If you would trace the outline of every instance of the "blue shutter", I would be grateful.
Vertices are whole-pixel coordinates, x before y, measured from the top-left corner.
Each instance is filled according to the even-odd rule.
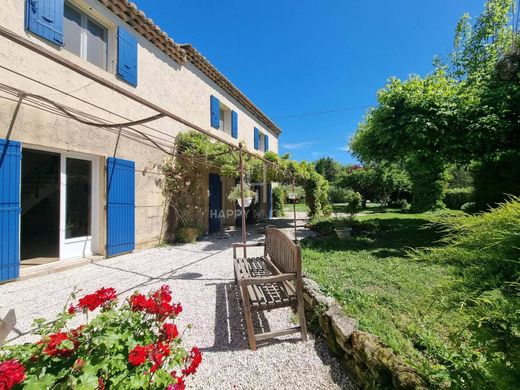
[[[20,223],[20,180],[21,158],[21,146],[20,142],[0,139],[0,283],[15,278],[19,277],[20,260],[19,245]]]
[[[269,151],[269,139],[267,134],[265,134],[264,137],[264,150],[265,152]]]
[[[232,110],[231,115],[231,133],[233,138],[237,139],[238,137],[238,117],[236,112]]]
[[[254,131],[254,148],[255,150],[259,150],[259,136],[260,138],[259,128],[258,130],[255,126]]]
[[[220,105],[219,100],[215,96],[211,95],[210,100],[210,122],[212,127],[216,129],[219,129],[220,125]]]
[[[26,0],[26,16],[25,21],[26,25],[26,29],[39,36],[55,44],[63,45],[63,29],[64,7],[64,0]]]
[[[107,256],[112,256],[134,250],[135,246],[135,162],[116,158],[107,158]]]
[[[122,79],[134,86],[137,86],[137,40],[133,35],[123,28],[119,26],[118,30],[117,67],[117,75]]]

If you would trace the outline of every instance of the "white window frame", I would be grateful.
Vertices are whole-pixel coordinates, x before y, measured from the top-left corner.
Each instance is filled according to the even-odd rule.
[[[104,70],[109,71],[109,59],[111,36],[110,32],[110,28],[93,16],[79,7],[71,1],[66,1],[64,5],[71,8],[77,12],[81,14],[81,33],[80,42],[81,40],[80,49],[80,58],[85,61],[92,65],[96,66]],[[105,63],[101,66],[97,64],[91,63],[87,58],[87,51],[88,45],[87,38],[88,20],[92,22],[102,28],[105,32],[105,42],[106,46],[105,51]],[[75,55],[75,53],[69,52],[70,53]]]
[[[258,144],[259,148],[259,151],[265,152],[265,133],[259,130],[258,132],[259,136]]]
[[[219,125],[219,130],[220,130],[229,135],[233,134],[232,133],[231,126],[231,109],[226,106],[220,102],[219,103],[219,114],[220,118]]]

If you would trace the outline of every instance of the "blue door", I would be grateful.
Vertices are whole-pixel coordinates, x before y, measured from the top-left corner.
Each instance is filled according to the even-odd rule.
[[[129,252],[135,249],[135,165],[134,161],[125,160],[117,158],[107,158],[107,256],[112,256],[123,253]]]
[[[210,173],[209,176],[209,232],[211,233],[219,231],[221,227],[221,221],[220,217],[222,212],[222,185],[221,180],[219,175]]]
[[[272,186],[270,182],[268,185],[267,183],[267,218],[270,219],[272,218]]]
[[[19,277],[20,261],[19,243],[20,225],[20,186],[21,164],[21,142],[0,139],[0,283]]]

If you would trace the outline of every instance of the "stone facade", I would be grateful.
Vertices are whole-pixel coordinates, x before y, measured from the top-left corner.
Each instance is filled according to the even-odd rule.
[[[406,365],[395,355],[391,349],[384,345],[378,337],[371,334],[357,329],[358,324],[356,320],[345,315],[344,311],[337,301],[330,297],[325,296],[314,281],[304,278],[304,296],[307,319],[311,322],[311,329],[315,329],[326,338],[329,348],[333,354],[339,358],[343,367],[362,389],[372,389],[390,388],[397,389],[427,389],[426,384],[414,369]]]

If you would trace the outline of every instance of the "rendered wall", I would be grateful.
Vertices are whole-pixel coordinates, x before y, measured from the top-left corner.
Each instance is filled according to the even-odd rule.
[[[265,126],[257,120],[190,63],[179,65],[149,42],[127,26],[138,39],[138,87],[134,88],[115,78],[115,32],[120,20],[97,1],[74,2],[109,28],[109,70],[105,71],[46,41],[30,34],[24,30],[25,0],[5,0],[0,15],[0,25],[27,39],[55,52],[98,75],[148,100],[205,129],[210,130],[232,142],[238,142],[230,136],[210,127],[210,95],[215,95],[226,105],[238,113],[239,137],[251,150],[253,143],[253,128],[257,127],[266,132]],[[154,115],[153,111],[77,73],[14,43],[0,36],[0,82],[32,93],[42,95],[67,106],[114,123],[124,122]],[[81,124],[65,117],[53,108],[25,100],[14,119],[13,117],[17,104],[16,97],[0,90],[0,137],[21,141],[24,147],[44,147],[99,156],[101,164],[100,182],[104,185],[103,168],[105,157],[114,155],[118,130],[97,128]],[[155,181],[158,177],[156,165],[164,160],[166,155],[134,133],[122,135],[117,148],[117,157],[136,161],[136,242],[138,247],[155,244],[158,240],[164,215],[164,199]],[[178,133],[187,128],[170,119],[164,118],[136,128],[154,137],[168,149]],[[100,211],[100,241],[97,253],[103,253],[104,243],[104,212]],[[270,150],[278,152],[278,139],[270,132]],[[105,205],[105,193],[101,190],[99,204]],[[207,192],[200,195],[207,198]]]

